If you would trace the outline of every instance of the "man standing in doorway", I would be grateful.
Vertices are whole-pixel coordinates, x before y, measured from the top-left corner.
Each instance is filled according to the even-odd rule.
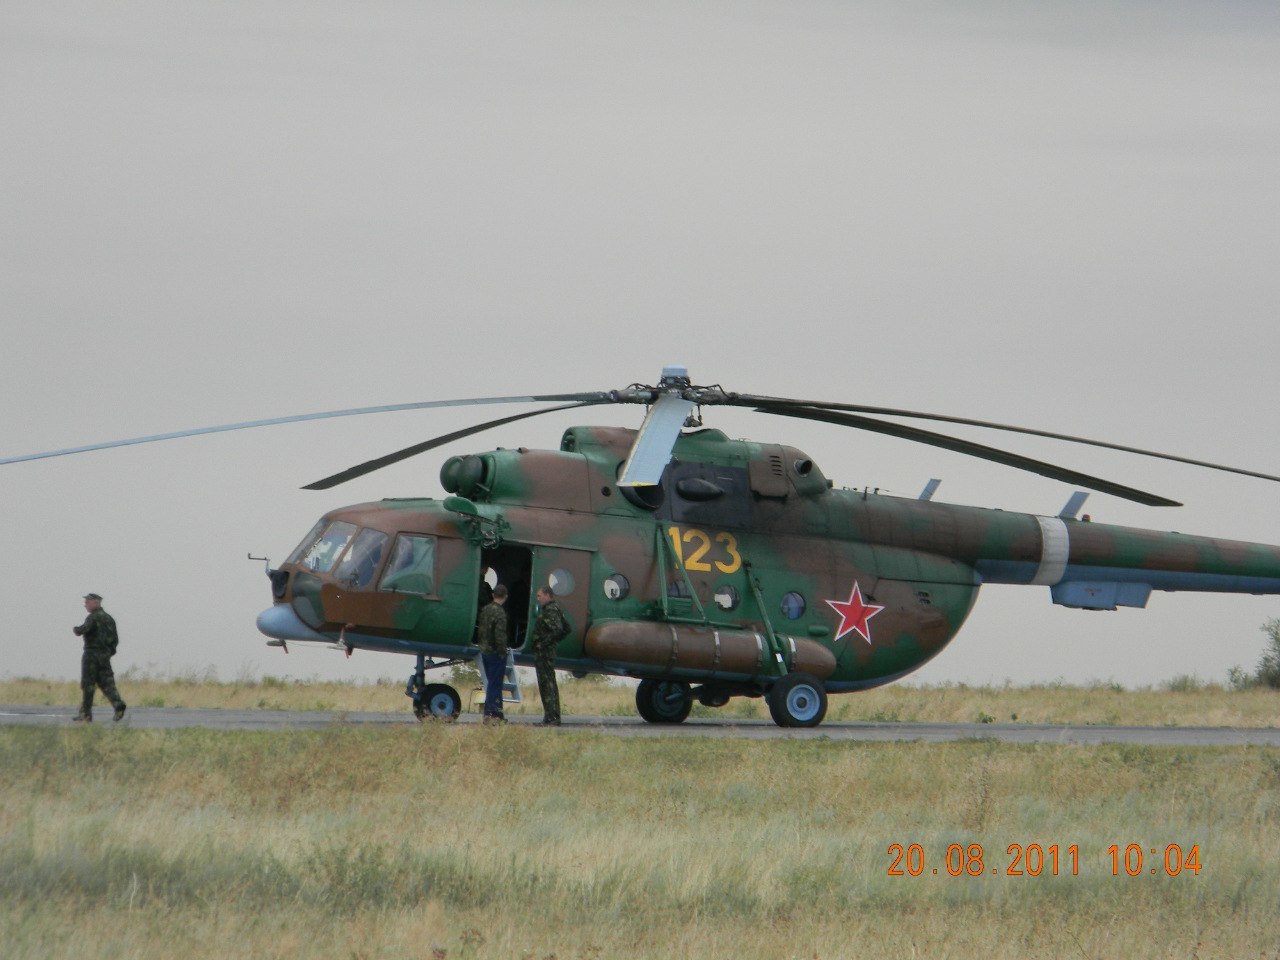
[[[560,707],[555,670],[556,649],[560,640],[571,632],[567,622],[550,588],[544,585],[538,588],[536,596],[540,611],[531,633],[530,645],[534,654],[539,691],[544,710],[544,725],[561,725]]]
[[[503,713],[503,687],[508,649],[508,620],[503,606],[508,596],[508,589],[499,583],[492,591],[492,601],[483,608],[479,617],[476,643],[480,650],[484,670],[485,690],[484,723],[506,723]]]
[[[73,628],[74,633],[83,638],[82,671],[81,676],[82,704],[75,722],[91,722],[95,688],[99,687],[114,707],[114,720],[119,721],[125,715],[126,705],[118,693],[110,661],[118,647],[118,635],[115,621],[102,607],[102,596],[91,592],[83,598],[87,616],[83,624]]]

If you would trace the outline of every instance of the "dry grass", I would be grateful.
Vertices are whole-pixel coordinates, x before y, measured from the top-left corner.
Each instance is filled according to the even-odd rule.
[[[580,732],[428,725],[380,729],[336,727],[320,732],[279,734],[52,728],[0,728],[0,920],[7,957],[324,957],[361,958],[848,957],[866,955],[979,957],[1272,957],[1280,947],[1280,751],[1272,749],[1182,749],[946,744],[627,740]],[[946,876],[947,845],[983,843],[986,869],[1007,867],[1009,843],[1079,844],[1080,876]],[[1199,845],[1200,874],[1111,876],[1108,845]],[[920,844],[928,857],[924,876],[888,877],[892,843]]]
[[[1173,689],[1127,690],[1117,685],[1099,683],[1082,687],[1059,684],[1026,687],[916,686],[898,684],[866,692],[831,696],[828,718],[835,721],[896,721],[1102,724],[1106,725],[1272,727],[1280,721],[1280,692],[1265,688],[1229,690],[1217,685],[1175,684]],[[335,683],[268,678],[219,682],[209,674],[170,679],[124,674],[118,679],[121,691],[131,706],[202,707],[353,711],[407,711],[403,679],[364,683]],[[577,715],[634,716],[634,687],[596,678],[580,681],[561,675],[562,704],[566,713]],[[80,702],[77,683],[26,678],[0,680],[0,703],[75,706]],[[761,700],[738,698],[720,710],[695,706],[694,716],[768,719],[767,709]],[[525,706],[511,708],[514,713],[540,713],[535,684],[525,684]],[[468,678],[456,683],[467,704],[473,683]]]

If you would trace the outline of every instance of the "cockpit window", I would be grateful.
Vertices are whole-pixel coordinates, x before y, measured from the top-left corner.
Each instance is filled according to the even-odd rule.
[[[289,556],[285,562],[286,564],[299,562],[300,560],[314,544],[328,524],[327,520],[323,518],[317,522],[306,536]]]
[[[365,586],[371,582],[374,574],[382,560],[388,539],[387,535],[376,530],[366,529],[361,531],[335,572],[335,579],[355,587]]]
[[[387,567],[380,584],[381,590],[427,594],[433,593],[435,538],[401,534],[396,538]]]
[[[309,570],[319,573],[328,572],[351,540],[357,529],[356,525],[343,521],[333,521],[324,531],[303,553],[298,562]]]

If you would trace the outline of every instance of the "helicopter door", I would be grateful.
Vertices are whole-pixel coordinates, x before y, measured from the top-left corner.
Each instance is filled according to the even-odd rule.
[[[526,546],[505,543],[496,547],[483,549],[481,556],[481,579],[478,590],[480,607],[488,604],[492,598],[492,590],[500,583],[507,587],[509,595],[505,605],[511,629],[510,646],[516,649],[523,647],[526,638],[532,588],[532,550]]]
[[[582,657],[583,638],[589,624],[590,568],[592,552],[560,547],[537,547],[533,554],[533,589],[543,585],[550,586],[568,620],[571,632],[559,645],[559,655],[565,657]],[[529,630],[533,628],[537,598],[531,594],[528,615]]]

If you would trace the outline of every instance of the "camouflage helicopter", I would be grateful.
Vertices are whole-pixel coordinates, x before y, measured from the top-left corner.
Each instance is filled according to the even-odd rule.
[[[268,569],[273,602],[256,623],[273,645],[312,641],[343,649],[405,653],[418,658],[406,688],[418,717],[456,718],[463,702],[452,685],[427,682],[427,671],[470,660],[478,608],[497,582],[509,588],[515,664],[533,663],[524,648],[536,587],[549,584],[574,628],[557,647],[557,667],[581,676],[591,672],[635,678],[637,712],[651,723],[680,723],[696,702],[718,708],[737,696],[764,697],[779,726],[812,727],[824,720],[829,694],[869,689],[901,678],[938,654],[959,631],[985,582],[1047,586],[1053,603],[1092,611],[1144,606],[1153,590],[1280,594],[1280,547],[1093,523],[1078,514],[1086,494],[1078,491],[1056,517],[932,502],[933,483],[916,499],[836,488],[808,455],[792,446],[732,439],[701,422],[702,407],[728,405],[877,432],[960,452],[1148,505],[1178,506],[1170,499],[997,449],[880,418],[921,419],[989,428],[1120,450],[1280,482],[1280,477],[1137,448],[1015,426],[907,410],[743,394],[693,384],[683,367],[667,367],[658,383],[605,392],[447,400],[345,410],[219,426],[11,458],[3,463],[268,424],[398,410],[515,402],[551,402],[557,405],[481,423],[350,468],[305,487],[322,490],[484,430],[548,412],[612,403],[646,404],[641,428],[570,427],[555,450],[505,449],[448,458],[439,474],[445,498],[384,499],[328,511],[281,565]]]

